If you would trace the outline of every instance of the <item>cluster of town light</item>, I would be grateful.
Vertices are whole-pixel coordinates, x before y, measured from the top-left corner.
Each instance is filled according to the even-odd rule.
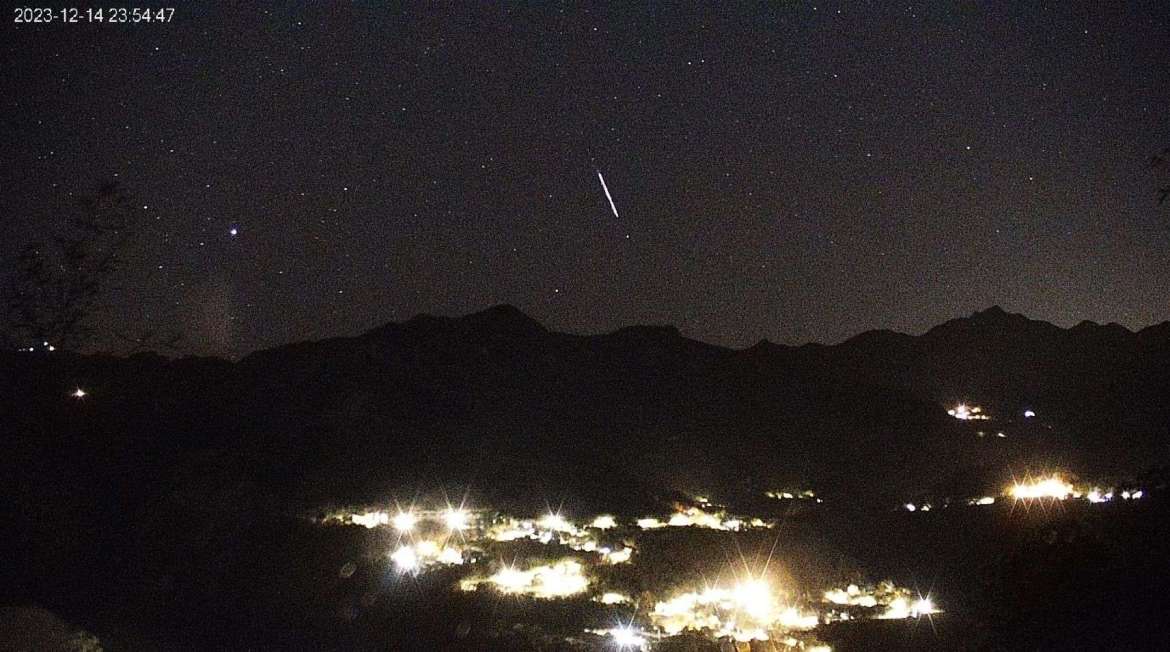
[[[982,408],[978,406],[969,406],[965,404],[960,404],[947,411],[948,415],[960,420],[987,420],[990,418],[987,414],[983,413]]]
[[[782,491],[780,490],[766,491],[764,496],[778,500],[799,500],[814,501],[818,504],[824,502],[811,490],[806,489],[795,491]]]
[[[699,507],[681,507],[672,514],[664,518],[654,517],[646,517],[637,519],[636,524],[639,529],[650,530],[668,527],[693,527],[729,531],[738,531],[751,528],[769,528],[770,524],[759,518],[750,518],[729,515],[722,511],[707,511]]]
[[[631,523],[605,513],[576,523],[556,511],[526,520],[489,512],[450,507],[444,510],[369,510],[342,514],[341,521],[369,528],[392,528],[399,537],[388,556],[397,572],[412,575],[437,567],[465,566],[470,569],[458,585],[462,591],[488,590],[501,594],[549,600],[585,597],[604,605],[635,604],[628,594],[596,588],[607,583],[593,575],[595,566],[631,562],[636,530],[681,527],[707,528],[728,531],[770,526],[760,519],[730,516],[704,500],[704,508],[680,506],[668,517],[647,517]],[[751,576],[737,583],[709,585],[642,604],[645,631],[628,621],[624,626],[590,631],[608,638],[617,649],[643,650],[651,641],[689,631],[737,641],[772,640],[782,649],[827,650],[808,632],[822,623],[859,618],[913,618],[938,612],[929,599],[912,599],[910,592],[887,582],[864,590],[855,585],[825,592],[823,601],[799,605],[762,576]],[[479,562],[486,545],[521,540],[560,545],[588,555],[516,560],[486,566]],[[811,499],[812,492],[791,495]],[[622,527],[616,538],[609,531]]]
[[[400,545],[390,556],[396,567],[403,572],[417,572],[422,569],[436,565],[458,565],[463,563],[463,552],[461,548],[430,540],[422,540],[412,544]]]
[[[758,578],[751,578],[729,587],[708,587],[700,591],[680,593],[668,600],[657,602],[650,614],[651,622],[668,635],[675,635],[688,630],[708,631],[718,638],[731,638],[737,641],[767,640],[771,632],[812,629],[819,624],[819,617],[814,613],[802,611],[794,605],[784,603],[768,581]]]
[[[594,598],[594,601],[609,605],[624,604],[630,602],[630,597],[624,594],[616,592],[606,592],[601,595]]]
[[[989,420],[992,418],[979,406],[971,406],[961,403],[947,410],[947,414],[959,420]],[[1030,419],[1037,416],[1036,412],[1031,409],[1026,409],[1022,412],[1024,419]]]
[[[647,634],[636,627],[629,625],[605,629],[591,629],[586,631],[608,637],[612,640],[614,647],[620,650],[645,650],[648,644]]]
[[[598,516],[586,526],[580,527],[571,522],[558,513],[550,513],[538,519],[528,519],[522,520],[509,517],[504,517],[487,529],[485,536],[488,540],[499,542],[507,542],[519,540],[531,540],[546,544],[558,543],[576,551],[595,553],[606,563],[615,564],[628,562],[632,558],[633,548],[629,545],[605,545],[598,540],[597,532],[616,528],[616,519],[609,515]]]
[[[1017,500],[1051,499],[1058,500],[1084,500],[1093,504],[1113,501],[1117,495],[1123,500],[1137,500],[1144,497],[1144,491],[1140,489],[1126,489],[1119,491],[1113,488],[1103,488],[1095,486],[1075,486],[1058,474],[1036,478],[1030,478],[1014,483],[1008,490],[1007,494]]]
[[[1120,489],[1086,485],[1074,485],[1058,473],[1036,477],[1030,477],[1014,482],[1004,490],[1003,496],[1018,501],[1069,500],[1083,500],[1095,504],[1109,502],[1119,498],[1123,500],[1141,500],[1145,494],[1144,490],[1135,488]],[[963,503],[969,506],[983,506],[995,504],[998,498],[991,496],[967,498]],[[904,510],[912,512],[930,512],[934,506],[931,502],[909,503],[903,505]],[[944,508],[950,503],[943,503]]]
[[[875,617],[879,619],[904,619],[932,615],[940,612],[929,597],[912,598],[910,591],[896,586],[890,582],[883,582],[873,587],[863,588],[855,584],[850,584],[844,589],[835,589],[827,591],[823,594],[824,601],[838,607],[880,610]],[[826,620],[848,620],[852,617],[848,609],[843,609],[827,615]]]
[[[605,531],[618,526],[617,519],[610,515],[597,516],[586,525],[580,527],[556,512],[536,519],[518,519],[506,516],[487,518],[484,514],[453,507],[438,512],[412,509],[400,510],[393,514],[382,509],[351,513],[341,517],[341,521],[368,528],[391,527],[400,535],[400,543],[390,556],[396,568],[402,572],[417,573],[433,566],[462,564],[466,554],[485,542],[507,542],[519,540],[530,540],[545,544],[558,544],[579,552],[595,553],[605,563],[616,564],[629,562],[635,551],[630,544],[605,544],[598,537]]]
[[[563,560],[552,564],[545,564],[526,569],[521,569],[514,566],[507,566],[490,576],[482,578],[469,578],[461,581],[460,588],[465,591],[475,591],[480,585],[489,584],[500,592],[506,594],[522,594],[544,599],[563,598],[573,596],[584,592],[589,588],[590,580],[584,573],[582,564],[575,560]]]
[[[689,630],[710,632],[715,638],[730,638],[737,641],[766,640],[777,634],[810,630],[823,623],[862,617],[885,619],[908,619],[940,613],[929,597],[913,598],[910,591],[886,582],[864,589],[856,585],[824,592],[823,605],[817,611],[782,600],[782,593],[774,588],[765,579],[752,578],[728,587],[716,586],[678,594],[668,600],[657,602],[650,614],[651,624],[667,635],[675,635]]]
[[[1031,499],[1050,498],[1062,500],[1073,494],[1073,486],[1057,475],[1014,483],[1008,490],[1008,495],[1018,500],[1025,499]]]

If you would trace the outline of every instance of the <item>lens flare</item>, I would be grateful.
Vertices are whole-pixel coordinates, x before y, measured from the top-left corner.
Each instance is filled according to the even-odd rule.
[[[400,532],[409,532],[413,530],[417,522],[417,517],[413,512],[407,511],[403,511],[394,516],[393,521],[394,528]]]
[[[450,530],[455,531],[460,531],[466,528],[468,524],[468,516],[467,512],[461,509],[449,509],[444,516],[445,523]]]
[[[1073,486],[1057,475],[1048,477],[1035,480],[1030,480],[1012,485],[1008,492],[1010,496],[1018,500],[1048,498],[1063,500],[1073,493]]]

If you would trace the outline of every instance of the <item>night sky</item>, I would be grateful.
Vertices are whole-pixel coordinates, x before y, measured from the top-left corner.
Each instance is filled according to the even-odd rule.
[[[637,323],[670,323],[699,340],[740,347],[765,338],[782,343],[835,342],[872,327],[915,332],[993,304],[1068,327],[1084,318],[1137,328],[1170,318],[1170,203],[1159,206],[1149,157],[1170,144],[1170,3],[892,3],[779,3],[767,9],[679,12],[648,3],[511,9],[440,3],[407,11],[370,1],[263,9],[260,3],[180,3],[171,24],[15,27],[7,14],[0,40],[0,198],[6,260],[27,240],[49,233],[72,201],[107,179],[121,181],[144,213],[108,318],[183,330],[188,352],[232,355],[291,341],[350,334],[423,312],[454,316],[509,302],[554,329],[591,334]],[[619,217],[612,210],[597,174],[603,174]]]

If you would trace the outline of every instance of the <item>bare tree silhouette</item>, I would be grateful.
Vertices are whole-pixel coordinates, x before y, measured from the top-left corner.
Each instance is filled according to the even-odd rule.
[[[114,275],[122,266],[124,252],[137,224],[130,197],[116,182],[102,184],[93,195],[84,197],[78,202],[77,210],[66,219],[62,232],[48,240],[31,242],[23,248],[18,257],[15,272],[3,298],[3,336],[10,346],[55,348],[78,350],[92,344],[97,333],[91,319]],[[175,349],[182,337],[175,335],[160,342],[153,331],[141,328],[111,329],[103,334],[124,342],[132,352],[153,344]]]

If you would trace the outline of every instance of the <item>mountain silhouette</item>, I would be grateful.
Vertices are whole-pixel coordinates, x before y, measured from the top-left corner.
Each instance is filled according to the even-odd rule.
[[[676,490],[752,495],[775,485],[806,485],[883,500],[972,477],[991,483],[1015,468],[1061,467],[1085,474],[1135,474],[1167,457],[1166,436],[1170,418],[1161,391],[1170,384],[1170,323],[1131,332],[1119,325],[1083,322],[1068,330],[994,307],[938,325],[920,336],[872,330],[835,345],[786,346],[765,342],[737,351],[688,339],[672,326],[633,326],[594,336],[553,332],[513,306],[503,305],[458,318],[422,315],[350,337],[292,344],[252,353],[236,363],[212,359],[169,360],[151,355],[123,358],[5,353],[3,392],[24,459],[49,459],[60,468],[100,475],[102,463],[158,477],[246,479],[297,494],[356,498],[434,484],[468,486],[501,499],[545,501],[562,495],[601,502],[620,491],[631,503]],[[945,412],[959,402],[983,407],[991,422],[961,422]],[[89,394],[84,401],[66,401],[67,392],[83,384]]]

